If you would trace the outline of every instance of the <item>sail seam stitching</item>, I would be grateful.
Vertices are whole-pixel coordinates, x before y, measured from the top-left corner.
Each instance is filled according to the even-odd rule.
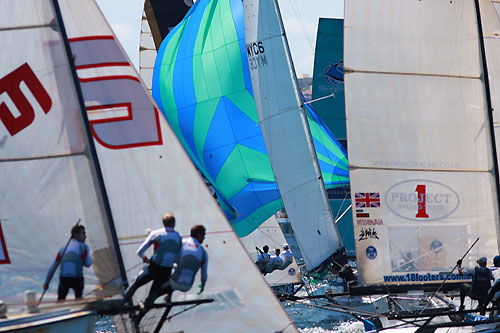
[[[4,28],[0,28],[0,31],[4,31],[19,30],[32,29],[50,27],[55,27],[55,24],[53,23],[49,23],[45,24],[35,25],[24,26],[8,27]]]
[[[456,169],[428,169],[406,168],[401,168],[379,167],[370,167],[354,166],[350,165],[349,170],[363,169],[376,170],[382,170],[403,171],[415,171],[422,172],[420,171],[431,172],[462,172],[483,173],[489,173],[492,171],[490,170],[478,170]]]
[[[462,79],[480,79],[480,76],[475,76],[457,75],[437,74],[427,73],[423,73],[401,72],[388,72],[378,71],[360,70],[347,69],[347,68],[344,70],[344,74],[360,73],[367,74],[379,74],[394,75],[417,76],[441,77],[455,78]]]
[[[24,161],[41,160],[57,158],[61,158],[68,157],[77,156],[81,155],[86,156],[86,152],[82,152],[78,153],[68,154],[64,154],[45,156],[40,156],[32,157],[20,158],[0,159],[0,163],[5,162],[17,162]]]

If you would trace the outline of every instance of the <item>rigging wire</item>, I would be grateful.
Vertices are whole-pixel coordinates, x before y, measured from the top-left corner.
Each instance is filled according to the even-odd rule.
[[[448,276],[450,276],[458,266],[458,261],[457,263],[451,271],[446,277],[443,281],[439,286],[438,288],[430,298],[429,301],[424,307],[421,311],[420,314],[425,310],[430,303],[430,302],[436,295],[441,289],[444,284],[448,279]],[[464,261],[463,260],[476,244],[479,240],[479,237],[478,237],[469,248],[461,258],[460,261]]]
[[[372,318],[384,318],[388,317],[387,315],[374,313],[353,308],[345,306],[335,303],[335,307],[341,308],[339,309],[334,308],[330,303],[323,301],[316,300],[320,303],[322,303],[325,305],[311,304],[306,304],[297,300],[286,299],[287,301],[298,304],[304,304],[304,305],[321,309],[328,310],[344,314],[350,315],[360,321],[364,322],[370,319],[366,319],[362,316],[368,316]],[[393,319],[403,322],[389,327],[383,328],[379,330],[400,327],[406,325],[410,325],[421,326],[416,322],[424,319],[418,319],[413,321],[401,319]]]
[[[289,3],[291,3],[291,7],[303,32],[307,42],[313,54],[314,54],[314,47],[313,47],[311,39],[309,37],[306,32],[306,28],[303,21],[301,15],[300,17],[298,7],[295,0],[293,0]]]

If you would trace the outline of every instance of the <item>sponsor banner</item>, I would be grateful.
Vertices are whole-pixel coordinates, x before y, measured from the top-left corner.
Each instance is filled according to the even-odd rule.
[[[365,218],[361,219],[356,219],[357,225],[360,226],[380,225],[384,225],[383,219],[372,219]]]
[[[436,181],[420,179],[409,180],[394,184],[390,187],[385,195],[385,204],[391,212],[400,217],[407,220],[420,221],[431,221],[444,219],[452,214],[460,206],[460,198],[458,194],[454,189],[447,185]]]
[[[412,282],[425,283],[425,282],[432,283],[441,282],[446,280],[448,282],[453,282],[462,281],[466,282],[472,280],[472,275],[464,275],[444,273],[432,273],[428,272],[426,273],[410,273],[398,275],[383,275],[384,283],[393,283]]]
[[[368,259],[372,260],[376,258],[378,254],[378,253],[375,247],[373,246],[368,246],[365,252]]]
[[[358,236],[358,241],[361,241],[371,239],[379,239],[379,237],[375,228],[361,228],[360,232]]]

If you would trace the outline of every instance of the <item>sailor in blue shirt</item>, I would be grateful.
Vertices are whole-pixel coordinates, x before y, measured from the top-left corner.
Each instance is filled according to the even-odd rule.
[[[201,269],[201,276],[200,293],[203,292],[205,284],[207,280],[208,255],[206,251],[201,245],[205,237],[206,231],[204,225],[196,225],[191,228],[191,237],[184,238],[182,241],[182,247],[178,263],[175,267],[170,280],[163,285],[159,294],[167,294],[167,300],[170,301],[173,291],[177,290],[185,292],[190,290],[194,282],[195,276],[199,269]]]
[[[269,262],[264,269],[263,274],[264,276],[268,274],[268,273],[272,273],[274,270],[281,269],[279,268],[283,265],[283,261],[281,257],[280,256],[280,249],[276,249],[275,251],[275,255],[271,257]]]
[[[181,249],[181,236],[174,230],[175,224],[175,216],[171,213],[167,213],[162,218],[164,227],[153,231],[149,234],[136,253],[141,257],[144,262],[149,263],[149,266],[143,269],[139,274],[135,281],[127,291],[125,297],[125,302],[130,302],[133,295],[138,288],[153,280],[153,283],[145,303],[149,305],[153,303],[162,284],[166,282],[170,278],[172,267],[177,260]],[[144,253],[153,243],[155,251],[151,259],[148,259]]]
[[[205,237],[206,231],[204,225],[196,225],[191,228],[191,237],[182,239],[182,247],[178,261],[169,280],[161,286],[157,296],[167,294],[166,299],[170,303],[174,289],[185,292],[190,290],[194,282],[195,277],[199,269],[201,269],[201,281],[199,293],[203,292],[205,284],[207,280],[208,255],[206,251],[201,245]],[[153,305],[154,299],[150,302],[145,302],[135,320],[136,327],[143,317]]]
[[[75,293],[75,298],[78,299],[82,297],[84,287],[83,266],[90,267],[92,263],[89,247],[85,244],[86,236],[86,232],[84,226],[80,225],[72,227],[71,234],[71,239],[68,244],[68,245],[60,249],[55,260],[49,270],[43,287],[44,291],[48,289],[50,281],[58,265],[60,264],[60,281],[58,289],[58,301],[62,301],[66,299],[69,289],[73,289]]]

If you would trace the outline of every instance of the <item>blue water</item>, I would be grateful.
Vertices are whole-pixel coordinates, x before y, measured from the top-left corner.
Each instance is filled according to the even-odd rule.
[[[351,333],[359,333],[364,332],[363,324],[355,321],[347,315],[340,314],[329,310],[320,309],[302,304],[290,303],[282,303],[282,304],[289,315],[294,321],[296,326],[301,333],[338,333],[342,332]],[[95,326],[95,331],[101,333],[113,333],[117,331],[113,320],[110,316],[104,316],[97,319]]]

